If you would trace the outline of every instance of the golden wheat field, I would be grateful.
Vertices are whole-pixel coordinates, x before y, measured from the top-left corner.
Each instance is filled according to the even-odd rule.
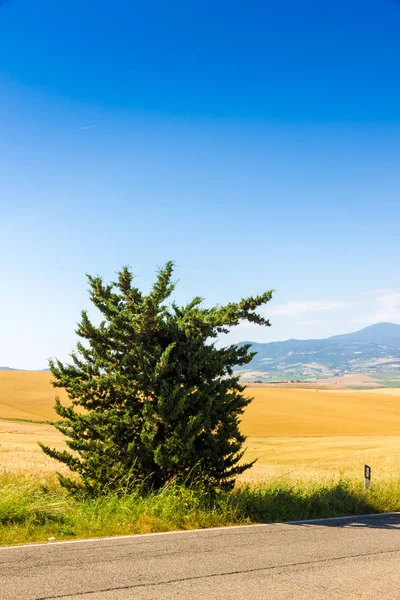
[[[258,459],[256,465],[243,477],[247,480],[259,481],[272,475],[289,474],[295,478],[301,478],[335,472],[361,472],[365,462],[370,463],[376,476],[392,473],[400,468],[400,390],[372,390],[368,391],[295,389],[249,386],[247,391],[254,399],[243,416],[242,429],[247,436],[247,459]],[[42,423],[19,422],[6,419],[20,419],[42,421],[54,418],[53,408],[55,391],[50,384],[51,374],[45,373],[0,371],[0,471],[36,471],[45,473],[59,469],[58,464],[44,455],[36,443],[40,441],[59,447],[63,446],[62,437],[52,426]]]
[[[50,383],[52,374],[44,372],[12,371],[0,371],[0,419],[15,418],[30,420],[50,420],[54,419],[55,415],[53,408],[56,392]],[[63,390],[57,390],[57,394],[64,398]]]
[[[254,397],[254,401],[248,406],[242,422],[243,432],[250,437],[331,436],[400,435],[400,389],[396,390],[391,389],[389,395],[384,389],[380,391],[323,390],[258,387],[248,386],[249,395]]]

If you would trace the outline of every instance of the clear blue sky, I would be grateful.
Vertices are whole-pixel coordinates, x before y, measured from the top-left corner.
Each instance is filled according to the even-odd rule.
[[[400,4],[392,0],[321,0],[153,1],[3,0],[0,4],[0,324],[1,328],[0,365],[45,369],[49,356],[67,357],[75,342],[74,330],[81,308],[88,306],[85,272],[111,278],[124,263],[132,266],[141,287],[148,289],[157,266],[172,258],[177,263],[177,300],[183,302],[200,293],[209,303],[222,303],[275,287],[275,298],[266,310],[274,326],[267,330],[241,326],[231,339],[277,340],[292,337],[320,337],[357,329],[378,320],[400,321],[399,251],[400,247]]]

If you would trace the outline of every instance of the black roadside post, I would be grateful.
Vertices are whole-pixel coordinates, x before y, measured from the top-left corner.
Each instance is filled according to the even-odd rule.
[[[371,467],[367,465],[365,465],[364,468],[364,487],[365,489],[369,489],[370,488],[371,480]]]

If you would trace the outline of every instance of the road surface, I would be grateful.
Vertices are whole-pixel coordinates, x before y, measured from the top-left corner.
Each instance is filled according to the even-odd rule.
[[[287,524],[261,525],[176,533],[151,535],[4,548],[0,548],[0,600],[128,600],[170,599],[191,600],[258,600],[305,599],[310,600],[341,599],[400,599],[400,513],[377,516]]]

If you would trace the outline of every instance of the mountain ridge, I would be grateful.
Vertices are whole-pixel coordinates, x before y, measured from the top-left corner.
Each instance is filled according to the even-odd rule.
[[[350,373],[400,371],[400,325],[392,323],[378,323],[357,331],[346,334],[341,334],[325,338],[301,340],[293,339],[280,342],[269,342],[265,343],[247,342],[257,354],[245,369],[236,369],[248,380],[263,379],[301,379],[336,376]]]
[[[282,340],[269,342],[263,342],[243,341],[241,344],[263,345],[268,344],[283,344],[287,342],[314,342],[350,338],[364,332],[375,332],[386,330],[389,326],[392,331],[396,332],[395,338],[400,340],[400,324],[388,322],[383,322],[371,325],[356,331],[343,334],[338,334],[324,338],[308,338],[304,339],[300,338],[290,338],[286,340]]]
[[[240,344],[249,344],[257,354],[245,368],[238,368],[234,371],[241,373],[244,379],[253,380],[260,379],[264,380],[279,379],[303,379],[335,376],[350,373],[366,373],[394,371],[400,371],[400,324],[383,322],[374,324],[357,331],[323,338],[299,339],[262,343],[247,341]],[[0,367],[0,371],[27,371],[29,370],[9,367]],[[35,372],[48,372],[50,369],[42,369]]]

